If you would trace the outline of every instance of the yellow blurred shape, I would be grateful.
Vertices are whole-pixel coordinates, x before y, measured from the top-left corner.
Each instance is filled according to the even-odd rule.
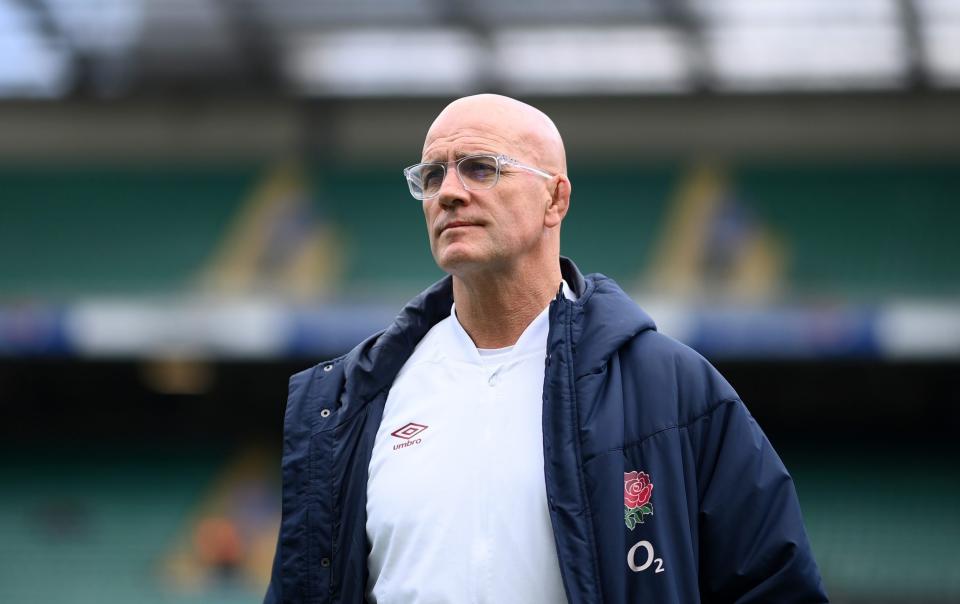
[[[270,168],[237,214],[221,243],[208,264],[200,274],[201,289],[225,294],[267,294],[304,300],[320,297],[329,292],[340,276],[342,261],[338,236],[333,226],[316,219],[316,213],[311,211],[311,195],[301,162],[289,160],[280,162]]]
[[[714,162],[703,162],[691,168],[682,181],[676,196],[671,202],[670,209],[655,250],[649,275],[652,288],[657,294],[669,297],[690,298],[706,295],[718,295],[741,300],[760,300],[770,298],[780,291],[785,264],[784,249],[778,238],[763,224],[752,229],[725,264],[719,274],[709,272],[712,251],[709,246],[712,226],[719,219],[730,190],[728,170]]]

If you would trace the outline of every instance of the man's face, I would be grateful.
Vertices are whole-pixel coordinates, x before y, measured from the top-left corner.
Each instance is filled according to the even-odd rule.
[[[441,115],[430,130],[424,143],[423,161],[449,162],[444,182],[438,195],[422,202],[432,253],[439,267],[450,273],[501,267],[523,259],[524,255],[533,253],[544,234],[544,215],[550,200],[550,180],[509,166],[502,166],[498,183],[490,190],[465,190],[456,173],[455,159],[474,154],[506,155],[525,163],[535,163],[536,157],[510,132],[510,119],[497,119],[495,124],[475,109],[467,107]]]

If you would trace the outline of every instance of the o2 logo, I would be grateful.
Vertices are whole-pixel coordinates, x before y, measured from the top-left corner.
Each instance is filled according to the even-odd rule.
[[[631,571],[636,572],[643,572],[648,570],[652,565],[657,564],[653,574],[658,574],[664,571],[662,558],[655,557],[654,549],[651,543],[646,540],[642,540],[631,547],[627,554],[627,564]]]

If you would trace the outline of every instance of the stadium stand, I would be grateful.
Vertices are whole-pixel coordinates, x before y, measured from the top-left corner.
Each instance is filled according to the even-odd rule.
[[[196,503],[197,495],[211,481],[223,457],[215,451],[180,452],[164,449],[151,452],[131,452],[121,457],[106,453],[60,452],[53,450],[34,452],[29,463],[21,463],[23,451],[1,457],[0,480],[5,490],[0,502],[0,601],[27,604],[57,602],[86,603],[165,602],[174,590],[164,584],[160,557]],[[194,601],[216,604],[218,595]]]
[[[5,493],[0,502],[0,601],[26,604],[51,602],[102,603],[137,602],[147,604],[171,601],[205,604],[257,602],[269,569],[270,556],[246,554],[233,575],[206,568],[202,553],[193,549],[193,532],[207,519],[227,518],[254,528],[249,546],[265,535],[273,539],[274,523],[263,526],[260,517],[279,514],[277,497],[268,497],[251,513],[242,494],[251,492],[249,479],[256,479],[269,494],[278,477],[268,455],[259,454],[252,462],[250,450],[229,455],[213,450],[165,451],[135,452],[123,459],[88,453],[31,462],[13,465],[7,456],[0,470]],[[783,453],[794,474],[814,550],[832,594],[840,601],[890,603],[919,598],[926,602],[955,602],[960,596],[960,579],[954,571],[960,561],[955,546],[960,537],[960,521],[954,512],[960,497],[960,477],[948,461],[921,453],[899,458],[884,450],[840,451],[829,447],[818,453],[787,448]]]
[[[250,166],[110,166],[66,167],[46,166],[9,167],[0,168],[0,179],[3,183],[3,202],[0,206],[0,297],[33,297],[66,298],[86,294],[140,294],[182,290],[210,254],[240,202],[254,183],[259,172]]]
[[[218,248],[272,166],[43,168],[0,170],[5,189],[0,214],[0,293],[3,298],[187,291],[196,287]],[[747,166],[729,166],[725,194],[751,213],[752,219],[775,236],[785,252],[784,279],[787,293],[852,298],[867,296],[955,295],[960,281],[960,241],[952,231],[960,219],[960,169],[953,163],[909,164]],[[424,240],[422,217],[416,202],[406,196],[398,170],[340,166],[310,171],[305,195],[332,237],[338,237],[338,255],[328,259],[340,266],[328,276],[338,286],[328,295],[350,297],[396,292],[409,294],[439,277]],[[570,220],[565,225],[564,250],[587,270],[602,270],[631,288],[651,288],[645,276],[654,271],[656,242],[678,238],[667,218],[688,173],[657,165],[584,166],[571,173],[575,188]],[[707,240],[709,224],[693,235]],[[276,271],[278,265],[266,263],[260,272]],[[274,228],[286,236],[282,222]]]

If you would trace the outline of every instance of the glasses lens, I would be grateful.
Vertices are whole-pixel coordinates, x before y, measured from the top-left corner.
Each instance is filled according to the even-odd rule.
[[[458,163],[458,172],[463,182],[467,188],[476,189],[484,189],[493,187],[496,183],[498,175],[498,169],[496,157],[480,156],[482,157],[469,157],[462,160]]]
[[[422,199],[432,197],[438,193],[443,181],[446,167],[442,164],[419,164],[409,168],[406,172],[408,185],[412,196],[418,199]]]
[[[419,170],[421,185],[425,197],[432,197],[438,193],[442,185],[445,174],[445,166],[442,164],[421,164]]]
[[[405,174],[409,189],[412,196],[417,199],[423,199],[423,194],[422,186],[418,176],[413,169],[408,169]]]

